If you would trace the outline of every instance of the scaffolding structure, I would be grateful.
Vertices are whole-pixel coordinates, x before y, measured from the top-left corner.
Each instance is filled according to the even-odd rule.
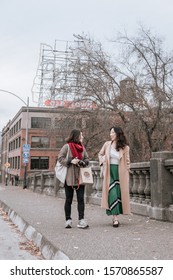
[[[75,100],[76,94],[76,89],[78,86],[78,73],[74,73],[71,68],[71,63],[77,60],[77,54],[75,55],[74,49],[76,44],[80,45],[80,41],[69,41],[55,40],[54,47],[47,44],[41,43],[40,48],[39,61],[37,70],[32,89],[33,102],[37,103],[37,107],[63,107]]]

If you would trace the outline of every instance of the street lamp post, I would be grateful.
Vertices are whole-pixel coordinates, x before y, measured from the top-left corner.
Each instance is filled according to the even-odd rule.
[[[14,96],[24,103],[27,109],[26,120],[26,131],[25,144],[28,145],[28,123],[29,107],[29,97],[27,97],[27,102],[26,102],[21,98],[17,95],[10,91],[5,90],[1,89],[0,90],[0,91],[6,93],[10,94]],[[23,184],[23,188],[27,188],[27,163],[25,163],[24,177]]]

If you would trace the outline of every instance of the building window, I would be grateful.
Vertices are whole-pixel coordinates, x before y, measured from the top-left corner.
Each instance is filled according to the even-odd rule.
[[[49,146],[49,139],[48,137],[40,136],[32,136],[31,143],[31,147],[34,148],[48,148]]]
[[[18,138],[16,138],[16,150],[18,147]]]
[[[16,132],[18,132],[18,121],[16,124]]]
[[[64,144],[64,140],[63,137],[58,136],[56,139],[56,147],[58,148],[62,148],[63,144]]]
[[[55,127],[58,129],[62,129],[62,130],[71,128],[72,127],[77,127],[76,124],[76,120],[73,118],[75,117],[69,116],[59,119],[57,118],[55,118]]]
[[[18,156],[17,165],[17,169],[20,169],[20,156]]]
[[[17,169],[17,157],[15,157],[14,164],[15,162],[14,169]]]
[[[18,126],[20,130],[21,128],[21,118],[18,123]]]
[[[19,149],[21,146],[21,137],[19,137]]]
[[[31,170],[36,169],[42,170],[43,169],[49,169],[49,157],[31,157]]]
[[[31,117],[31,128],[50,128],[51,124],[51,118],[37,117]]]
[[[56,128],[60,128],[61,127],[61,123],[58,118],[55,118],[55,126]]]

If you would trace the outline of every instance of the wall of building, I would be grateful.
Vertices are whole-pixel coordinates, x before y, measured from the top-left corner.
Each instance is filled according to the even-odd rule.
[[[3,182],[5,182],[6,175],[8,175],[8,184],[13,176],[18,175],[21,180],[23,180],[26,166],[26,171],[28,175],[40,170],[42,166],[46,166],[46,169],[42,168],[43,171],[52,171],[56,163],[58,152],[64,141],[69,129],[63,129],[61,124],[56,125],[64,119],[69,123],[69,128],[71,131],[72,125],[75,125],[74,116],[79,110],[59,108],[57,109],[52,109],[32,107],[29,108],[28,113],[26,107],[22,107],[14,117],[2,131],[2,165],[4,166],[5,163],[9,163],[10,167],[7,169],[2,167],[2,174]],[[28,138],[27,142],[31,147],[29,155],[29,159],[28,164],[23,163],[23,145],[26,144],[26,138]],[[34,139],[49,139],[49,145],[45,147],[40,144],[40,146],[34,146]],[[47,119],[45,127],[34,127],[35,125],[37,126],[37,119],[39,117],[38,126],[44,124],[44,118],[48,118]],[[58,145],[57,141],[57,136],[60,141]],[[26,129],[28,126],[28,133],[26,133]],[[81,113],[80,117],[82,118],[82,111]],[[35,168],[39,165],[39,169]],[[72,124],[70,126],[70,120]]]

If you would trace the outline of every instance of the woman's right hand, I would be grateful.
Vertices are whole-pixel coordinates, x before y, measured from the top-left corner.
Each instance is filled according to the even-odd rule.
[[[78,158],[74,158],[71,162],[73,164],[77,165],[79,161],[79,159]]]

